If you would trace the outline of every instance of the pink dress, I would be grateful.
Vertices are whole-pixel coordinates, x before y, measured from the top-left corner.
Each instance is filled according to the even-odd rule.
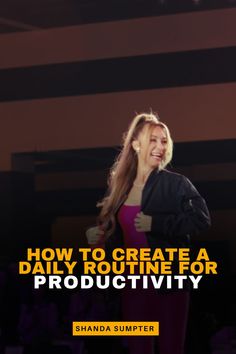
[[[183,354],[184,350],[185,328],[186,328],[188,304],[188,293],[184,291],[175,293],[160,294],[158,291],[152,288],[142,290],[141,286],[136,289],[131,289],[127,286],[123,289],[122,296],[122,310],[123,320],[128,321],[159,321],[160,330],[159,345],[159,350],[160,354]],[[123,204],[118,213],[118,222],[120,223],[123,233],[125,248],[142,248],[149,247],[145,233],[137,231],[134,224],[134,220],[141,209],[140,205],[127,205]],[[154,354],[154,337],[148,336],[132,337],[127,337],[127,341],[129,349],[129,354]]]
[[[146,235],[144,232],[140,232],[136,231],[134,224],[134,218],[135,220],[137,214],[141,211],[140,205],[128,205],[124,204],[120,209],[118,215],[118,220],[121,226],[123,232],[124,238],[124,243],[126,248],[143,248],[148,247],[148,245]]]

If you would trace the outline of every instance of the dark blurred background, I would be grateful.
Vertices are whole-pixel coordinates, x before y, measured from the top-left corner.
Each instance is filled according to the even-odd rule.
[[[23,285],[18,284],[16,261],[25,257],[27,247],[80,247],[86,245],[84,229],[96,221],[96,203],[105,193],[106,179],[114,159],[119,152],[122,134],[136,113],[154,111],[170,127],[174,141],[174,157],[170,168],[189,177],[207,201],[212,217],[212,229],[193,240],[193,245],[206,247],[212,259],[219,262],[219,275],[202,280],[201,290],[193,293],[186,354],[235,353],[236,341],[235,329],[236,315],[235,289],[236,271],[236,160],[236,84],[236,0],[184,0],[180,1],[168,0],[34,0],[5,0],[0,3],[0,223],[0,275],[1,295],[0,352],[8,354],[23,350],[19,322],[24,313],[23,303],[27,303]],[[67,323],[70,310],[76,301],[67,293],[63,299],[56,293],[53,300],[52,318],[57,317],[61,327]],[[55,348],[55,340],[59,333],[48,328],[56,351],[72,350],[72,354],[88,351],[81,343],[72,348]],[[58,330],[64,337],[64,328]]]

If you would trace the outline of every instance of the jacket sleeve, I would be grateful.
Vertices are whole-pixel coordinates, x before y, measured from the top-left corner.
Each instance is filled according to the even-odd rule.
[[[179,211],[171,213],[160,212],[152,216],[152,223],[151,232],[161,233],[164,236],[174,237],[186,235],[195,235],[207,229],[211,224],[209,212],[207,207],[205,201],[190,181],[186,177],[182,176],[182,180],[176,193],[178,198],[177,203],[179,206]]]

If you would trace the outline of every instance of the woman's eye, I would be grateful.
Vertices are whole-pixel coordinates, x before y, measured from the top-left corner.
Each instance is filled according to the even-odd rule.
[[[154,138],[152,138],[151,137],[150,142],[153,142],[157,143],[158,139]],[[167,145],[167,140],[160,140],[161,144],[165,145],[166,143]]]

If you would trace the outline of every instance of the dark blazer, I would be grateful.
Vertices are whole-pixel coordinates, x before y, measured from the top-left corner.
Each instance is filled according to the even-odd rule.
[[[149,246],[153,252],[155,248],[182,247],[189,247],[190,237],[199,233],[207,229],[210,225],[210,216],[205,201],[190,181],[185,176],[165,170],[153,170],[147,180],[142,193],[141,210],[144,214],[152,216],[152,220],[151,231],[146,233]],[[120,314],[120,291],[110,287],[106,294],[106,301],[109,315],[113,320],[119,318]],[[106,242],[106,252],[107,260],[112,262],[112,252],[115,247],[124,247],[122,230],[117,220],[115,232],[110,236]],[[176,258],[173,263],[173,274],[178,274],[178,261]],[[164,293],[178,290],[174,286],[172,289],[160,289],[158,292]],[[190,290],[190,286],[187,281],[184,286],[184,290]],[[123,203],[127,196],[124,196],[123,201],[119,207],[116,214]]]
[[[210,216],[205,201],[190,181],[185,176],[165,170],[159,171],[155,169],[150,174],[143,189],[141,205],[141,210],[144,214],[152,216],[152,220],[151,231],[146,233],[149,245],[152,250],[158,247],[187,247],[191,235],[195,235],[206,229],[210,226]],[[112,236],[106,241],[106,248],[109,253],[116,247],[122,247],[123,243],[122,231],[118,222],[117,223],[116,230]]]

